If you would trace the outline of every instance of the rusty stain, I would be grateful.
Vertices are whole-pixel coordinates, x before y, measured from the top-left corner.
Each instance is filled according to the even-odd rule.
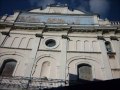
[[[66,22],[62,19],[56,18],[48,18],[47,22],[50,23],[64,23]]]
[[[21,15],[18,19],[18,21],[27,22],[40,22],[40,18],[38,19],[32,16],[26,16],[28,17],[22,16]]]

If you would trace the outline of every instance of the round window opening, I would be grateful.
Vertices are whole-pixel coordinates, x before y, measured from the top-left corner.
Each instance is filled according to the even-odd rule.
[[[56,41],[52,39],[50,39],[45,42],[46,46],[51,47],[55,46],[56,45]]]

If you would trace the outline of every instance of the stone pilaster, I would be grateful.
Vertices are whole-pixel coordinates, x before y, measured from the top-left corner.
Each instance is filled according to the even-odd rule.
[[[39,45],[41,41],[41,37],[42,39],[43,37],[42,33],[43,35],[43,30],[40,34],[36,34],[34,38],[34,41],[32,45],[32,50],[29,56],[28,55],[28,60],[26,62],[27,66],[26,64],[26,68],[24,76],[27,77],[32,77],[32,73],[34,66],[34,65],[36,58],[37,53]]]
[[[110,66],[108,57],[105,46],[104,41],[99,39],[99,42],[102,56],[102,60],[104,65],[103,64],[104,68],[103,66],[104,70],[105,78],[106,80],[111,79],[112,79],[111,67]]]
[[[61,79],[65,80],[66,72],[66,68],[67,54],[67,47],[68,39],[66,38],[67,36],[65,34],[65,38],[63,35],[62,38],[61,43],[62,41],[61,46],[62,44],[61,49],[61,54],[60,67],[61,65],[60,70],[60,79]]]
[[[113,50],[113,52],[117,53],[115,55],[115,59],[117,63],[116,69],[120,68],[120,59],[119,61],[120,57],[120,54],[119,41],[115,40],[110,41],[112,42]]]
[[[27,77],[31,77],[32,69],[33,69],[34,61],[35,61],[38,48],[39,42],[40,42],[40,38],[36,38],[35,36],[34,41],[32,45],[32,50],[29,56],[28,57],[27,55],[28,59],[26,62],[26,66],[25,75],[23,76]]]

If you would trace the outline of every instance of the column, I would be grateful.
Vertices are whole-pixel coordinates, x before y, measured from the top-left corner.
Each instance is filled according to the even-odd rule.
[[[105,77],[106,80],[111,79],[112,79],[112,75],[111,68],[109,62],[108,55],[107,54],[105,45],[103,40],[99,40],[100,47],[102,56],[102,59],[104,66],[105,75],[106,79]]]
[[[120,60],[120,54],[119,41],[115,40],[110,41],[112,42],[113,50],[113,52],[116,52],[115,59],[117,63],[116,69],[117,67],[117,69],[120,68],[120,63],[119,58]]]
[[[59,76],[61,77],[59,78],[65,80],[66,72],[66,68],[67,54],[67,44],[68,40],[66,38],[62,38],[62,39],[61,43],[62,41],[61,45],[62,43],[61,50],[61,54],[60,67],[60,75]]]
[[[26,69],[24,75],[26,77],[31,77],[32,70],[34,65],[34,61],[35,61],[38,48],[39,44],[39,43],[41,40],[41,38],[36,37],[35,36],[34,41],[32,45],[32,52],[31,50],[29,57],[28,55],[28,60],[26,62]]]

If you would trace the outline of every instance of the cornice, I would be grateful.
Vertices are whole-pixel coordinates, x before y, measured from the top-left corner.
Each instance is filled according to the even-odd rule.
[[[74,16],[90,16],[90,17],[95,15],[99,15],[97,14],[93,14],[89,13],[85,14],[77,14],[73,13],[75,14],[62,13],[63,14],[59,13],[43,13],[37,12],[39,13],[35,12],[28,12],[24,11],[20,14],[36,14],[41,15],[39,14],[46,15],[62,15],[67,16],[65,15],[69,16],[67,15]]]
[[[99,25],[95,26],[94,25],[88,26],[74,25],[69,25],[65,24],[61,25],[63,24],[58,25],[60,24],[56,25],[57,24],[53,25],[55,24],[50,25],[41,23],[37,25],[33,24],[25,23],[27,24],[22,23],[24,24],[19,24],[19,26],[16,22],[14,26],[11,26],[14,24],[10,23],[6,24],[7,23],[0,23],[0,27],[1,29],[5,29],[5,27],[12,27],[12,29],[20,29],[27,30],[25,29],[30,30],[37,30],[42,29],[46,26],[47,26],[46,31],[65,31],[69,30],[70,27],[72,27],[71,32],[95,32],[102,31],[103,33],[103,34],[108,32],[111,31],[115,31],[115,33],[120,33],[120,26],[97,26]]]
[[[110,36],[111,41],[112,40],[116,40],[119,41],[118,38],[119,37],[114,36]]]

